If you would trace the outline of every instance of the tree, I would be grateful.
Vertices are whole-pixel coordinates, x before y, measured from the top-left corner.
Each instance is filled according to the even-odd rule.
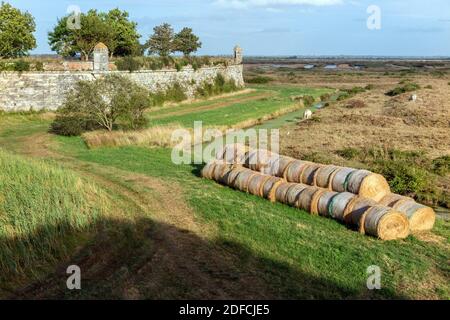
[[[111,57],[114,53],[114,55],[118,56],[141,55],[141,46],[139,42],[140,35],[137,31],[137,23],[129,20],[129,13],[116,8],[108,12],[104,17],[105,20],[112,30],[113,36],[112,40],[114,41],[113,49],[106,43],[110,49]]]
[[[200,47],[201,49],[202,43],[199,41],[199,37],[198,37],[194,34],[192,29],[190,28],[184,27],[179,33],[175,35],[174,41],[175,45],[175,50],[181,52],[186,56],[188,56],[192,53],[197,51]]]
[[[36,40],[33,34],[35,31],[36,27],[33,16],[27,12],[22,12],[18,9],[14,8],[10,4],[2,2],[0,8],[0,57],[11,58],[19,57],[27,55],[30,50],[36,48]]]
[[[174,46],[174,31],[170,24],[164,23],[163,25],[157,26],[153,29],[154,33],[149,39],[146,44],[146,48],[148,49],[150,54],[157,54],[163,57],[167,57],[170,53],[174,51],[175,47]]]
[[[91,10],[86,14],[81,14],[80,19],[81,29],[70,29],[67,24],[68,16],[58,20],[58,22],[53,31],[49,33],[49,43],[53,51],[65,57],[81,54],[84,59],[88,60],[96,44],[102,42],[108,46],[111,56],[116,55],[122,56],[140,53],[139,35],[137,31],[137,23],[128,20],[129,15],[128,12],[117,9],[113,9],[107,13],[99,13],[95,10]]]
[[[62,107],[58,111],[57,116],[52,124],[53,132],[63,135],[78,135],[85,131],[101,128],[112,131],[117,124],[119,119],[130,128],[136,129],[145,125],[146,119],[143,112],[150,106],[150,94],[148,90],[140,86],[131,80],[118,75],[110,75],[93,81],[82,81],[78,82],[74,89],[68,94]]]

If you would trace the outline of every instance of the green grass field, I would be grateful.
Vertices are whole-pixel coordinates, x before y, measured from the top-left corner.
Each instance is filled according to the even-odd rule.
[[[19,270],[9,278],[24,285],[36,281],[30,289],[17,293],[2,281],[4,296],[70,298],[232,298],[345,299],[350,298],[449,299],[449,223],[439,220],[433,232],[397,241],[385,242],[359,234],[333,220],[312,216],[305,212],[239,192],[198,177],[201,166],[172,164],[170,149],[134,147],[88,149],[80,137],[57,137],[46,133],[46,120],[33,116],[12,117],[0,127],[0,147],[17,152],[27,149],[16,145],[33,141],[21,139],[22,135],[45,135],[46,158],[55,158],[64,169],[56,169],[60,176],[66,170],[95,184],[112,199],[111,213],[100,212],[95,222],[105,228],[86,228],[69,238],[80,246],[61,261],[56,253],[54,259],[40,251],[42,268],[38,274],[30,274],[30,270]],[[289,101],[289,96],[312,91],[295,88],[265,87],[260,90],[275,90],[277,94],[270,103],[265,100],[233,104],[224,109],[166,118],[164,123],[176,121],[189,126],[192,120],[202,120],[210,124],[228,124],[272,112],[275,102],[279,109]],[[52,226],[54,213],[61,209],[71,218],[80,213],[71,180],[53,194],[57,198],[68,199],[68,203],[52,203],[57,209],[34,202],[38,207],[17,203],[9,214],[19,221],[25,221],[23,207],[47,217],[34,224],[29,223],[23,231],[30,239],[37,239],[35,232],[39,225]],[[64,265],[79,264],[86,278],[81,293],[68,292],[63,285]],[[382,290],[369,291],[366,286],[367,267],[378,265],[382,271]],[[45,185],[44,181],[36,179],[33,185],[9,197],[26,200],[40,195],[39,185]],[[26,181],[30,177],[27,170],[15,169],[4,172],[7,181]],[[47,172],[54,162],[39,163],[33,172]],[[65,239],[51,236],[54,245],[66,247]],[[7,161],[14,162],[13,156],[4,154]],[[88,195],[75,193],[81,197],[92,200]],[[0,212],[3,197],[0,189]],[[5,259],[17,260],[12,254]],[[51,193],[53,189],[41,189]],[[39,151],[35,156],[43,157]],[[24,167],[23,160],[17,160]]]
[[[192,127],[194,122],[199,120],[203,121],[203,126],[230,126],[252,119],[258,119],[264,116],[281,110],[294,104],[290,99],[291,96],[300,95],[311,95],[317,98],[324,93],[331,91],[326,89],[316,89],[292,87],[275,86],[271,87],[258,87],[255,93],[245,94],[240,98],[254,97],[263,93],[268,93],[267,97],[256,99],[252,101],[238,102],[233,102],[236,98],[231,98],[225,99],[224,103],[230,103],[224,108],[220,108],[209,110],[205,110],[195,111],[189,114],[177,115],[172,114],[164,117],[164,112],[170,113],[178,111],[185,106],[169,108],[169,111],[162,110],[149,114],[150,122],[151,125],[163,125],[171,123],[176,123],[186,127]],[[152,115],[158,116],[158,119],[152,119]],[[199,104],[203,105],[206,103],[202,102]]]

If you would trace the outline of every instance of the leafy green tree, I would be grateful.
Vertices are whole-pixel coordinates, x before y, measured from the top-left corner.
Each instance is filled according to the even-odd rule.
[[[9,58],[21,57],[27,55],[30,50],[36,48],[36,40],[33,34],[36,28],[35,22],[33,16],[27,12],[22,12],[18,9],[11,6],[10,4],[2,2],[0,6],[0,57]]]
[[[89,59],[95,46],[99,42],[103,42],[108,46],[111,56],[116,55],[122,56],[131,55],[138,55],[141,51],[139,40],[140,36],[137,31],[137,24],[129,20],[129,16],[128,12],[117,9],[113,9],[107,13],[99,13],[95,10],[88,11],[88,13],[80,15],[81,29],[70,29],[67,23],[68,16],[58,20],[57,24],[52,32],[49,33],[49,43],[53,51],[63,56],[73,56],[80,53],[85,60]]]
[[[146,44],[146,48],[148,49],[150,54],[157,54],[163,57],[166,57],[175,50],[174,41],[174,31],[170,24],[164,23],[163,25],[157,26],[153,29],[154,33],[149,39]]]
[[[108,12],[104,17],[105,21],[111,29],[113,34],[112,41],[115,42],[111,45],[106,44],[110,49],[111,55],[122,56],[137,55],[141,55],[141,46],[138,39],[142,36],[137,32],[137,23],[129,20],[129,13],[116,8]]]
[[[174,42],[175,46],[175,50],[181,52],[186,56],[189,56],[191,53],[196,52],[200,47],[201,49],[202,44],[199,40],[199,37],[194,34],[192,29],[190,28],[184,27],[179,33],[175,35]]]

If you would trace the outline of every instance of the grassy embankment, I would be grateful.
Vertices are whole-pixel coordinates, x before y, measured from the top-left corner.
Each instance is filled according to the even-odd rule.
[[[25,291],[24,296],[61,297],[208,298],[376,298],[449,298],[448,276],[449,236],[449,223],[439,220],[433,232],[409,237],[405,240],[385,242],[361,235],[332,220],[311,216],[304,212],[229,189],[198,177],[199,167],[190,165],[175,166],[171,161],[171,150],[163,148],[150,149],[136,146],[88,149],[79,137],[65,138],[46,135],[51,152],[64,158],[64,165],[107,187],[114,204],[124,216],[135,215],[134,223],[141,228],[128,228],[125,223],[111,225],[107,230],[100,230],[96,236],[104,241],[95,241],[86,246],[78,239],[84,255],[74,254],[69,262],[79,264],[86,275],[82,292],[70,293],[60,284],[63,272],[50,273],[39,290]],[[370,291],[366,289],[367,267],[378,264],[382,271],[382,290]],[[225,124],[229,121],[212,109],[205,117],[210,124]],[[25,150],[16,145],[0,145],[18,151]],[[32,139],[25,141],[17,138],[17,143],[31,143]],[[13,129],[6,140],[15,139]],[[192,120],[189,114],[180,122]],[[204,120],[203,113],[193,119]],[[246,110],[247,105],[241,105],[237,110]],[[54,265],[51,260],[45,259],[45,264]],[[240,121],[241,115],[230,114]],[[50,220],[41,223],[51,225]]]

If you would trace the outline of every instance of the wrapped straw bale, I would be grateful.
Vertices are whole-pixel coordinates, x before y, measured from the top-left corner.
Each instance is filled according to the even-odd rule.
[[[212,175],[213,180],[214,180],[217,182],[222,182],[222,179],[223,177],[230,168],[229,166],[223,163],[217,162],[216,162]]]
[[[370,208],[378,205],[378,203],[371,199],[360,197],[355,197],[348,205],[345,211],[344,216],[344,220],[346,224],[352,226],[356,227],[361,228],[360,222],[362,217]]]
[[[346,210],[346,209],[349,204],[356,196],[357,195],[347,192],[341,192],[336,195],[332,200],[329,205],[329,215],[333,218],[339,221],[344,222],[344,217]]]
[[[234,187],[236,179],[240,172],[248,170],[242,167],[235,167],[227,172],[223,175],[222,180],[223,184],[228,185],[226,186]]]
[[[311,212],[311,207],[314,196],[317,192],[321,191],[321,189],[316,187],[310,186],[308,186],[300,193],[298,198],[297,207],[308,212]]]
[[[251,170],[244,170],[240,171],[236,178],[234,183],[234,187],[239,190],[244,192],[248,192],[248,185],[251,178],[255,175],[257,175],[258,174]]]
[[[311,205],[310,212],[312,215],[319,215],[319,201],[323,194],[329,191],[325,190],[327,189],[320,188],[320,190],[315,193],[311,201]]]
[[[326,217],[330,216],[329,212],[329,208],[331,203],[333,199],[338,193],[333,191],[326,191],[322,193],[321,193],[319,198],[318,200],[318,204],[317,206],[319,215]]]
[[[284,182],[284,180],[280,178],[276,177],[271,177],[264,183],[263,188],[263,197],[274,202],[275,200],[275,192],[277,188],[280,184]]]
[[[383,206],[374,206],[367,210],[365,214],[362,217],[360,223],[362,231],[367,235],[373,236],[383,240],[405,239],[409,234],[409,223],[406,215],[391,208]]]
[[[288,204],[287,197],[288,193],[291,188],[296,186],[296,184],[294,183],[282,182],[284,183],[279,184],[275,191],[275,200],[280,203],[287,204]]]
[[[287,168],[286,168],[284,176],[288,182],[297,183],[301,183],[302,174],[304,170],[308,165],[313,164],[310,162],[298,160],[296,160],[291,162]]]
[[[331,165],[326,165],[328,166],[323,166],[317,170],[316,174],[314,178],[314,185],[321,188],[330,189],[330,183],[333,173],[339,169],[339,167]]]
[[[251,194],[258,196],[263,197],[263,187],[267,180],[271,178],[270,176],[264,175],[260,174],[262,175],[254,175],[249,181],[248,188],[248,192]]]
[[[301,177],[301,183],[308,185],[314,185],[315,178],[316,172],[323,166],[321,165],[312,163],[312,164],[307,165],[303,171]]]
[[[379,205],[391,207],[393,207],[398,204],[410,201],[414,201],[414,199],[396,194],[392,193],[390,193],[384,197],[379,201]]]
[[[248,150],[248,149],[245,145],[241,144],[227,144],[229,145],[225,145],[222,149],[217,152],[215,158],[218,160],[222,160],[226,163],[228,164],[239,165],[243,165],[245,162],[246,154]]]
[[[350,173],[347,178],[344,184],[347,191],[359,195],[359,196],[369,198],[378,201],[382,200],[384,197],[390,193],[390,188],[388,183],[382,175],[376,174],[366,170],[357,170]]]
[[[394,205],[393,208],[395,210],[405,214],[408,218],[411,231],[424,231],[431,230],[434,226],[436,218],[435,212],[432,208],[422,205],[418,203],[413,200],[403,202],[401,201]]]
[[[300,193],[304,191],[307,187],[306,185],[300,184],[296,184],[288,190],[287,196],[286,200],[288,205],[295,207],[297,206],[299,195],[300,197]]]
[[[333,173],[331,182],[330,180],[332,190],[338,192],[345,192],[346,190],[346,185],[347,177],[353,172],[357,169],[342,167],[334,173]]]
[[[256,171],[263,173],[265,172],[271,163],[271,159],[273,155],[270,151],[265,150],[261,149],[256,149],[248,152],[248,154],[245,160],[245,166],[250,169]]]
[[[214,161],[209,161],[204,167],[201,172],[202,177],[209,179],[213,179],[213,173],[215,168],[216,162]]]

